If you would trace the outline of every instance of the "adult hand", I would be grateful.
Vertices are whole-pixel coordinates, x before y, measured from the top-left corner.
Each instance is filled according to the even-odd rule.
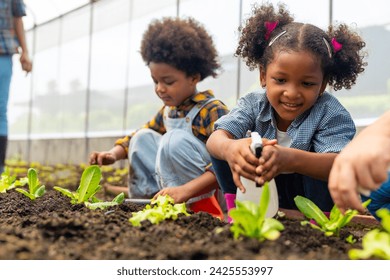
[[[32,71],[32,61],[31,61],[27,52],[22,52],[21,56],[20,57],[20,61],[22,69],[28,73]]]
[[[387,179],[390,160],[390,138],[383,133],[383,127],[377,127],[373,126],[365,129],[341,151],[334,161],[329,178],[329,188],[332,198],[336,204],[343,212],[349,208],[353,208],[363,212],[364,208],[362,207],[360,197],[358,192],[360,188],[367,190],[375,190]]]

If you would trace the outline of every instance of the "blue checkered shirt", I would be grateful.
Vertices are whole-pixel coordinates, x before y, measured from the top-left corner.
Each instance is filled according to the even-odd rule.
[[[287,129],[287,133],[292,140],[290,147],[302,150],[323,153],[339,152],[351,141],[355,134],[356,130],[354,123],[350,115],[335,97],[325,91],[324,94],[318,98],[312,108],[296,118]],[[239,99],[237,106],[226,115],[221,117],[215,124],[215,129],[222,129],[227,131],[237,139],[246,137],[247,130],[258,132],[262,137],[270,139],[276,139],[276,124],[274,116],[274,111],[266,96],[265,92],[253,92]]]
[[[0,54],[7,55],[11,55],[18,52],[19,41],[18,40],[14,28],[13,17],[21,17],[26,15],[25,8],[23,0],[0,0]]]

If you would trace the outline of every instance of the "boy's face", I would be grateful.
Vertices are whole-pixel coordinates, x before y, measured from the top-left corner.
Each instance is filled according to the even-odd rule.
[[[149,67],[151,74],[153,80],[155,85],[155,91],[158,96],[163,102],[167,106],[178,106],[185,100],[191,96],[196,92],[196,85],[199,81],[199,77],[195,76],[187,76],[186,73],[171,66],[167,64],[163,63],[158,63],[150,62]]]
[[[260,78],[262,86],[266,86],[266,93],[269,101],[276,112],[276,121],[279,130],[286,131],[289,125],[300,115],[313,106],[317,99],[325,90],[326,84],[320,64],[311,53],[305,52],[294,52],[296,51],[287,52],[283,51],[276,54],[274,60],[267,66],[267,70],[261,69],[260,74]]]

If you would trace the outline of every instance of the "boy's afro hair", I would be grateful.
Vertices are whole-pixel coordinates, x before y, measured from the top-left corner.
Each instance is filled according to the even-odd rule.
[[[143,59],[148,66],[150,62],[161,63],[165,63],[176,68],[184,72],[188,75],[200,74],[202,80],[209,76],[216,77],[220,65],[218,61],[218,55],[212,39],[203,26],[198,22],[192,18],[180,19],[182,18],[162,18],[164,19],[152,21],[145,32],[141,44],[141,54]]]

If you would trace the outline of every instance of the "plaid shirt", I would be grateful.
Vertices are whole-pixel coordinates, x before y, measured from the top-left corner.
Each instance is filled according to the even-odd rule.
[[[220,100],[214,100],[203,107],[193,121],[192,126],[194,136],[196,137],[205,143],[213,131],[215,121],[222,116],[228,113],[227,107]],[[196,104],[207,99],[214,98],[212,91],[204,91],[206,92],[201,92],[187,99],[179,106],[170,108],[169,117],[172,118],[184,118]],[[161,134],[167,133],[164,125],[163,118],[165,105],[158,112],[153,119],[146,123],[142,128],[149,128]],[[120,139],[115,142],[116,145],[121,145],[126,151],[128,154],[128,149],[131,138],[137,131],[136,131],[130,135]]]
[[[18,41],[14,27],[14,23],[13,21],[14,17],[22,17],[26,15],[25,8],[23,0],[0,0],[0,54],[5,55],[11,55],[18,52],[19,41]]]

